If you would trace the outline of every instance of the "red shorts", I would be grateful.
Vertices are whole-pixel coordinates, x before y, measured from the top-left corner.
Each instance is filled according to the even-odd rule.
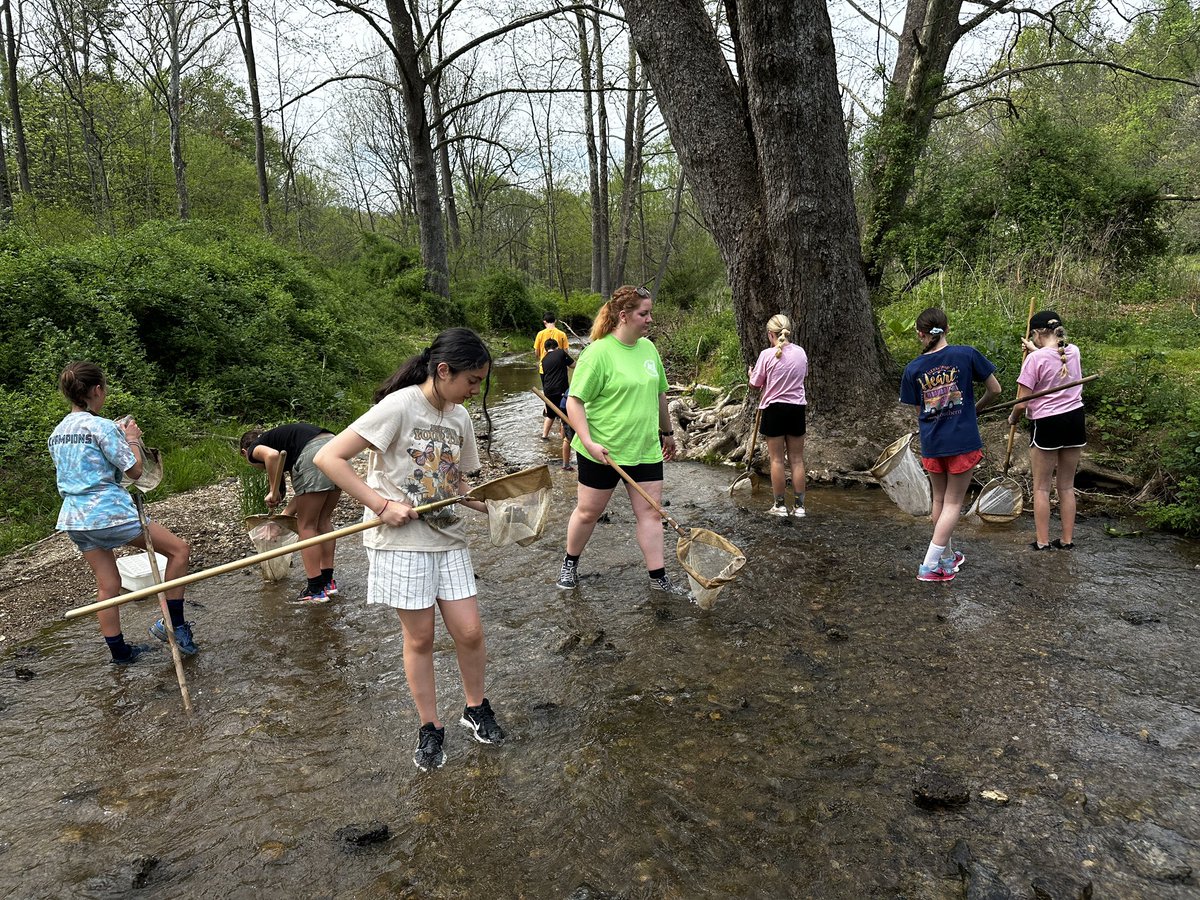
[[[960,474],[968,472],[978,464],[983,458],[982,450],[976,450],[970,452],[943,457],[931,458],[922,457],[922,464],[926,471],[937,474]]]

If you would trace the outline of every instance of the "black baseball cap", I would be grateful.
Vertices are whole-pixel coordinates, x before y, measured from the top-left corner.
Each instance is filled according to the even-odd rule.
[[[1058,313],[1052,310],[1044,310],[1034,314],[1029,323],[1030,329],[1042,330],[1059,327],[1063,324]]]

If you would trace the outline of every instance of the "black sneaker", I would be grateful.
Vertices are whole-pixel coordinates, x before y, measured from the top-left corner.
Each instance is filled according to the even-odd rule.
[[[139,657],[147,653],[152,651],[153,647],[143,644],[127,644],[129,655],[122,659],[113,658],[110,662],[114,665],[118,665],[122,666],[134,664]]]
[[[691,598],[691,594],[687,587],[672,581],[667,575],[650,579],[650,585],[651,589],[672,595]]]
[[[474,707],[466,706],[460,724],[472,730],[475,740],[481,743],[490,744],[496,744],[502,742],[505,737],[505,733],[498,723],[486,697],[479,706]]]
[[[1055,549],[1068,551],[1075,549],[1075,544],[1072,542],[1065,543],[1060,539],[1055,539],[1050,543]]]
[[[443,767],[446,760],[443,745],[445,734],[445,728],[437,728],[431,723],[426,723],[419,729],[418,744],[414,752],[414,763],[421,771],[426,772]]]
[[[577,588],[578,584],[577,567],[577,562],[569,559],[564,559],[560,571],[556,584],[559,589],[569,590]]]

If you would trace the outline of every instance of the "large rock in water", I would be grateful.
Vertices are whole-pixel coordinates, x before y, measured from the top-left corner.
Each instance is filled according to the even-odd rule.
[[[916,805],[924,809],[935,809],[956,808],[966,805],[970,799],[970,790],[967,784],[960,779],[930,770],[922,770],[916,777],[913,789],[913,799]]]
[[[343,827],[336,832],[336,837],[345,845],[350,848],[363,847],[384,842],[390,838],[390,830],[387,824],[377,821],[366,824],[354,824]]]

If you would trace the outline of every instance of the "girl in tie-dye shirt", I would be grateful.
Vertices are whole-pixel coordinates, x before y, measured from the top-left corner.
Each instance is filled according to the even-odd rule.
[[[56,529],[66,532],[82,553],[96,577],[98,601],[122,594],[114,549],[128,544],[145,550],[145,538],[133,500],[121,485],[122,474],[138,479],[143,467],[139,438],[142,433],[131,416],[120,425],[99,415],[109,390],[101,369],[91,362],[73,362],[60,375],[60,387],[73,409],[55,428],[47,443],[56,467],[58,489],[63,501]],[[165,577],[168,581],[187,574],[189,545],[159,524],[148,524],[153,546],[167,558]],[[113,607],[97,612],[101,631],[116,664],[129,664],[149,647],[126,644],[121,629],[119,608]],[[190,655],[198,651],[189,624],[183,618],[183,587],[167,592],[167,603],[176,641],[182,653]],[[151,635],[165,642],[168,636],[161,618],[149,627]]]

